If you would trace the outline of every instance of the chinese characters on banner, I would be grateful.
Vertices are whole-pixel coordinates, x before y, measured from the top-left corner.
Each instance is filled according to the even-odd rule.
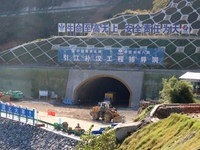
[[[58,32],[65,32],[65,23],[58,23]]]
[[[91,49],[86,48],[76,47],[77,48],[63,47],[59,47],[58,52],[58,62],[90,62],[101,63],[120,64],[120,63],[127,64],[163,64],[164,56],[164,48],[133,48],[129,49],[117,48],[108,49],[100,48],[89,48]]]
[[[190,25],[188,24],[131,24],[127,23],[129,24],[125,24],[124,28],[125,34],[133,34],[137,35],[144,34],[163,34],[167,35],[172,34],[189,34],[190,32]],[[58,32],[63,32],[82,33],[87,33],[91,32],[96,33],[104,33],[109,34],[118,33],[118,24],[113,24],[105,23],[99,24],[93,23],[58,23]]]
[[[7,118],[9,114],[10,116],[11,114],[13,121],[15,117],[18,116],[18,121],[22,120],[20,119],[22,118],[26,118],[26,122],[28,122],[29,119],[31,119],[34,125],[35,119],[35,109],[31,109],[25,108],[20,107],[20,106],[18,107],[11,103],[12,102],[6,103],[0,102],[0,117],[2,114],[2,112],[6,114],[6,118]]]

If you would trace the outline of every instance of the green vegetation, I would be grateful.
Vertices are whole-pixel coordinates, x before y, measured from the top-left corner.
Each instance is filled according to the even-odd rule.
[[[152,109],[153,109],[154,105],[151,105],[146,108],[140,113],[138,117],[133,120],[134,122],[141,121],[143,118],[144,120],[144,117],[148,115]]]
[[[117,148],[116,142],[115,131],[116,130],[110,130],[108,127],[102,132],[103,133],[98,136],[91,134],[91,133],[93,126],[94,125],[92,125],[89,130],[84,134],[86,135],[82,135],[81,139],[83,140],[79,141],[78,146],[77,144],[76,149],[87,150],[113,150]]]
[[[152,12],[156,12],[156,11],[160,10],[168,5],[171,0],[154,0],[153,3],[153,7]]]
[[[143,149],[155,150],[159,149],[166,150],[184,150],[196,150],[200,149],[199,141],[200,137],[200,121],[197,120],[192,118],[185,115],[176,114],[172,114],[171,116],[158,122],[150,124],[139,130],[134,133],[124,141],[118,150],[145,150]]]
[[[146,0],[135,1],[131,2],[126,0],[126,4],[127,2],[125,9],[126,7],[126,10],[121,12],[121,13],[115,14],[118,14],[113,16],[117,16],[125,14],[146,14],[153,13],[160,10],[165,7],[167,6],[170,1],[171,0],[161,0],[163,1],[157,0],[150,0],[146,1]],[[123,4],[121,3],[120,2],[120,7],[121,5],[123,9]],[[127,5],[128,4],[130,5]]]
[[[162,84],[163,82],[163,88],[161,92],[160,90],[161,99],[162,101],[172,103],[193,103],[195,102],[195,98],[193,92],[193,87],[191,83],[184,80],[179,80],[175,77],[174,76],[168,80],[163,78]]]
[[[200,149],[198,140],[200,139],[200,121],[183,114],[173,114],[165,119],[159,121],[155,123],[150,124],[140,129],[135,132],[130,136],[124,140],[120,147],[116,145],[116,140],[114,134],[115,130],[108,130],[108,127],[101,135],[97,136],[91,134],[91,130],[93,126],[88,130],[86,134],[81,137],[82,141],[80,141],[76,148],[82,148],[82,150],[91,150],[95,149],[100,150],[115,150],[113,149],[122,150],[140,150],[147,149],[156,150],[158,149],[169,150],[173,149],[174,150],[186,149],[187,150],[191,149],[196,150]]]
[[[159,98],[159,91],[161,91],[163,87],[162,82],[162,78],[164,78],[168,79],[172,77],[173,75],[180,76],[183,74],[180,72],[173,72],[169,71],[161,72],[158,74],[157,73],[152,71],[152,72],[149,71],[145,73],[144,78],[143,88],[142,91],[143,91],[142,98],[140,99],[144,99],[144,100],[149,98],[154,100],[158,100]]]

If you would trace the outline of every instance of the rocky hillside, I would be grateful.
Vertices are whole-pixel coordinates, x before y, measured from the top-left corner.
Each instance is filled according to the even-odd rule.
[[[3,150],[13,149],[18,150],[67,150],[71,150],[75,149],[76,144],[77,146],[78,141],[61,135],[62,134],[57,134],[38,127],[12,120],[3,118],[0,118],[0,149]]]
[[[17,12],[18,13],[27,11],[40,10],[52,9],[59,8],[79,7],[85,7],[89,6],[102,5],[114,3],[121,1],[122,0],[47,0],[43,1],[39,0],[9,0],[11,1],[7,1],[1,2],[0,8],[0,12],[1,14],[6,13],[4,14],[8,13],[13,14]]]
[[[43,38],[48,38],[52,36],[58,35],[58,29],[57,25],[62,22],[67,23],[92,23],[104,20],[109,19],[116,15],[126,11],[127,10],[152,10],[155,2],[159,0],[139,0],[141,1],[135,0],[49,0],[45,1],[37,0],[11,0],[1,2],[0,9],[0,51],[8,49],[24,43]],[[159,6],[164,7],[163,2]],[[161,8],[156,6],[157,10]],[[164,1],[170,1],[166,0]]]

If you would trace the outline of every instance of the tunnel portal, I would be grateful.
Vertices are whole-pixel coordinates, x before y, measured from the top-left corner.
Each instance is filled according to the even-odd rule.
[[[75,90],[74,97],[76,100],[80,99],[82,105],[87,105],[89,106],[93,105],[97,105],[99,101],[100,102],[103,101],[105,96],[105,93],[110,92],[116,92],[116,100],[113,104],[114,106],[127,107],[129,106],[130,93],[126,86],[123,83],[116,79],[111,77],[97,77],[95,78],[91,78],[81,83],[77,88],[77,90]]]

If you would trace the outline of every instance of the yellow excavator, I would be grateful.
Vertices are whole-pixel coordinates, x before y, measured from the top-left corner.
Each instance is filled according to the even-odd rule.
[[[106,122],[110,122],[112,121],[118,123],[116,122],[121,122],[122,120],[122,116],[121,116],[117,113],[117,109],[111,106],[110,102],[106,101],[107,102],[100,102],[99,101],[98,106],[96,106],[92,107],[91,111],[90,112],[91,117],[92,115],[93,120],[99,120],[101,117],[101,120],[104,120]]]

